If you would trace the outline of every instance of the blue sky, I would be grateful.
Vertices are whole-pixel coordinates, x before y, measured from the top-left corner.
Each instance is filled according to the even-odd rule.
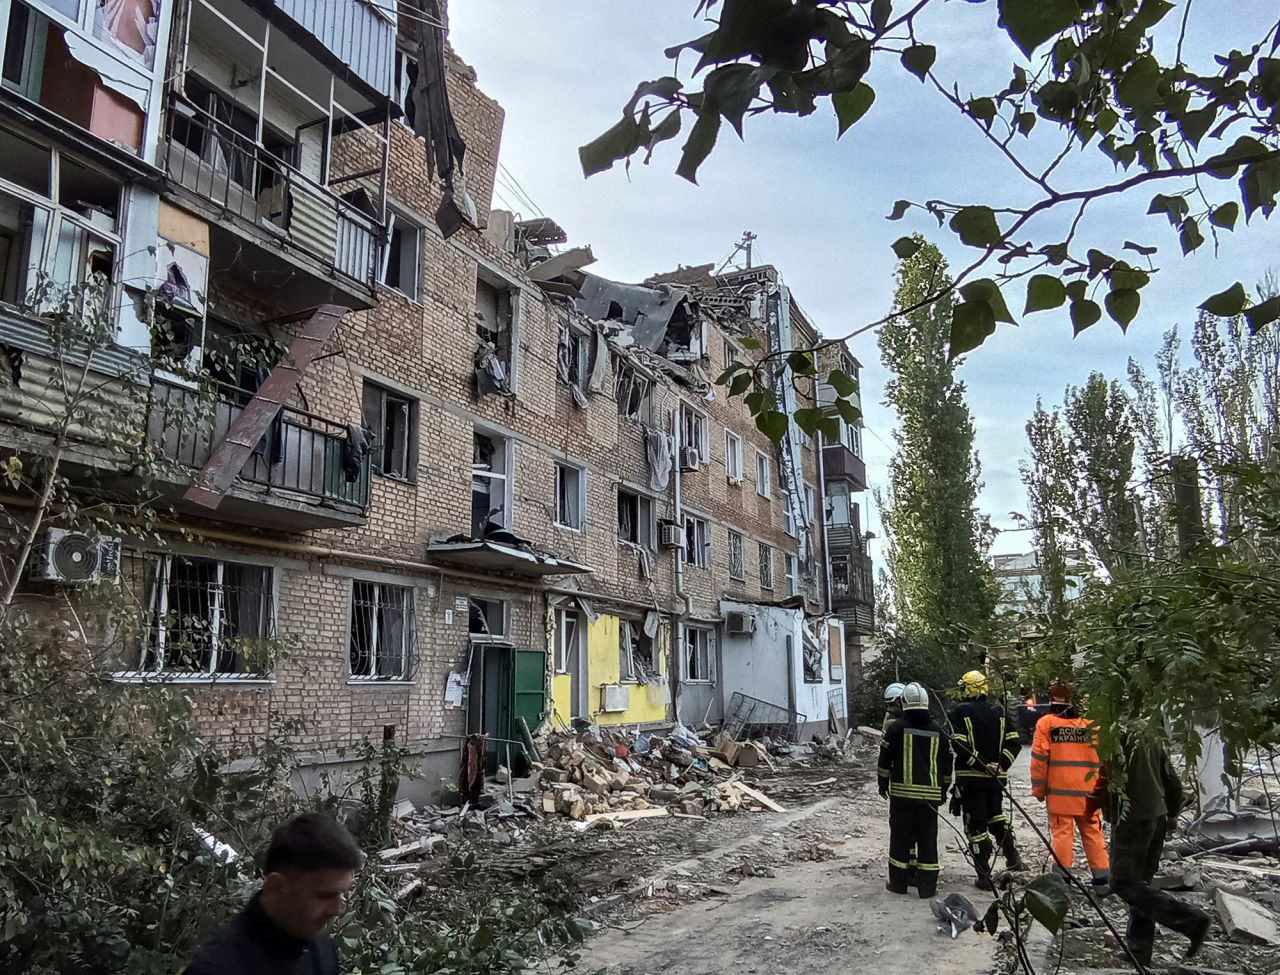
[[[889,245],[902,234],[919,230],[934,239],[957,268],[967,263],[967,252],[919,210],[897,223],[884,220],[896,199],[939,199],[960,203],[1024,201],[1021,178],[940,95],[886,60],[875,66],[867,79],[878,92],[873,110],[839,141],[829,107],[806,119],[761,117],[748,123],[745,145],[727,129],[694,186],[674,175],[678,143],[657,152],[654,162],[583,179],[575,150],[614,123],[637,82],[670,73],[663,49],[704,32],[692,16],[695,0],[452,0],[450,14],[453,46],[478,72],[480,87],[506,109],[498,204],[531,215],[535,207],[563,225],[573,245],[590,244],[599,260],[594,272],[633,281],[680,264],[721,263],[746,229],[757,233],[756,260],[775,264],[826,336],[841,336],[889,311],[895,259]],[[1107,318],[1074,340],[1065,312],[1039,312],[1017,328],[1005,325],[959,369],[975,420],[985,487],[979,503],[997,526],[1012,527],[1008,513],[1026,508],[1017,465],[1027,456],[1023,427],[1039,396],[1057,403],[1065,386],[1082,382],[1093,369],[1122,379],[1128,356],[1149,362],[1164,330],[1175,324],[1190,328],[1198,301],[1239,279],[1251,286],[1280,261],[1280,220],[1223,236],[1216,258],[1211,243],[1184,259],[1164,218],[1145,217],[1148,194],[1091,208],[1077,239],[1117,255],[1124,240],[1161,245],[1160,272],[1143,293],[1143,311],[1126,336]],[[991,94],[1005,86],[1019,53],[995,25],[995,5],[951,2],[932,6],[916,33],[939,48],[938,75],[960,83],[962,94]],[[1186,51],[1193,65],[1208,70],[1207,51],[1249,46],[1263,31],[1250,26],[1275,18],[1274,0],[1237,0],[1193,8]],[[864,367],[865,449],[872,484],[884,483],[894,417],[882,403],[885,376],[871,333],[850,343]],[[1113,181],[1110,164],[1093,149],[1075,155],[1061,168],[1060,190]],[[1030,141],[1035,151],[1053,155],[1061,138],[1042,122]],[[1038,243],[1062,239],[1066,224],[1054,218],[1030,229]],[[1027,534],[1014,532],[997,539],[995,552],[1017,552],[1029,547]],[[1235,184],[1208,182],[1214,203],[1228,200]],[[1007,294],[1015,315],[1021,310],[1022,294]],[[1167,35],[1157,39],[1162,51],[1173,43]],[[1175,27],[1182,4],[1164,24]]]

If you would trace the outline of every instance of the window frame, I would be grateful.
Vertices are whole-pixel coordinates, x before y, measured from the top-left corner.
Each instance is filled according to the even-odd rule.
[[[510,603],[507,599],[473,594],[468,597],[468,636],[471,643],[490,643],[503,644],[508,642],[508,634],[510,627]],[[488,625],[488,615],[485,611],[484,606],[497,607],[500,618],[501,632],[495,632]],[[472,614],[477,614],[486,624],[485,629],[479,632],[472,629]]]
[[[773,591],[773,546],[766,542],[758,542],[758,572],[760,585],[763,590]]]
[[[714,630],[710,627],[683,624],[681,635],[681,674],[683,682],[687,684],[711,684],[715,681],[714,654]],[[694,676],[690,660],[700,660],[701,664],[698,675]]]
[[[725,467],[727,479],[732,483],[740,485],[744,479],[743,464],[743,438],[736,433],[726,428],[725,433]]]
[[[554,464],[555,476],[555,514],[554,521],[557,527],[577,532],[585,532],[587,525],[587,472],[585,468],[565,461],[557,460]],[[573,472],[572,484],[567,484],[565,474]],[[570,518],[576,513],[576,524],[571,520],[562,520],[562,515]],[[573,487],[573,498],[569,496],[569,487]]]
[[[641,653],[641,648],[647,640],[649,650],[648,655],[650,675],[655,678],[660,676],[656,651],[656,639],[648,636],[644,631],[643,622],[634,619],[620,618],[619,623],[619,683],[638,684],[646,683],[641,678],[635,663],[635,656]],[[634,632],[636,640],[635,649],[631,650],[627,645],[626,636],[628,627]]]
[[[709,569],[711,565],[711,524],[706,518],[685,512],[684,519],[686,546],[681,550],[681,558],[689,565],[703,569]],[[698,535],[702,535],[699,543]]]
[[[350,610],[348,628],[348,680],[353,683],[398,684],[413,683],[416,667],[416,639],[417,633],[416,604],[416,588],[402,583],[390,583],[371,579],[353,578],[350,593]],[[402,598],[401,641],[398,673],[378,674],[379,662],[383,657],[379,645],[381,600],[385,590],[396,590]],[[370,646],[368,651],[369,673],[357,673],[353,665],[355,656],[356,620],[359,605],[358,590],[361,586],[369,587],[374,597],[367,604],[370,609]]]
[[[489,484],[490,510],[488,515],[492,515],[493,482],[498,481],[502,483],[501,527],[509,530],[513,523],[515,447],[514,442],[511,438],[484,427],[476,426],[473,430],[473,458],[471,479],[473,503],[471,526],[474,534],[474,506],[475,488],[477,480],[486,480]],[[503,466],[501,472],[495,472],[491,464],[488,471],[481,470],[474,461],[475,444],[476,438],[482,438],[493,443],[495,447],[495,458],[501,452]]]
[[[619,509],[618,540],[624,544],[653,551],[657,550],[657,506],[651,496],[619,484],[617,491],[617,500]],[[636,515],[635,521],[636,541],[622,536],[621,509],[625,495],[635,499]]]
[[[798,575],[799,569],[798,556],[793,553],[784,553],[784,573],[788,597],[799,595],[799,580]]]
[[[724,368],[727,370],[739,361],[739,350],[726,338],[724,342]]]
[[[772,460],[768,454],[756,448],[756,492],[758,496],[767,500],[772,500],[773,494]],[[761,476],[762,470],[764,475],[763,480]]]
[[[517,388],[516,350],[517,346],[517,330],[521,289],[518,284],[497,274],[484,265],[477,262],[473,314],[485,318],[487,332],[488,319],[482,313],[480,297],[482,287],[493,290],[494,296],[494,322],[496,339],[493,343],[501,362],[505,369],[507,382],[513,393]],[[480,338],[478,322],[475,331]]]
[[[377,280],[379,285],[402,296],[412,302],[419,303],[421,289],[424,231],[423,225],[399,209],[388,205],[387,212],[388,219],[386,245],[383,249],[382,260]],[[398,283],[392,284],[388,279],[391,267],[396,231],[403,228],[413,229],[414,252],[411,265],[406,266],[406,256],[402,253],[396,262]],[[405,290],[402,279],[406,270],[410,270],[412,277],[412,290]]]
[[[138,664],[133,669],[115,667],[111,675],[114,680],[134,681],[193,683],[229,682],[270,682],[274,680],[273,672],[251,670],[219,671],[220,656],[229,652],[218,644],[224,639],[220,630],[225,619],[226,566],[240,566],[265,573],[265,585],[262,592],[262,634],[249,639],[270,640],[275,638],[277,621],[279,573],[277,566],[267,562],[170,552],[157,552],[137,549],[124,552],[125,558],[141,562],[141,604],[145,614],[135,647],[130,647],[130,655]],[[209,664],[205,670],[166,670],[164,662],[170,627],[167,617],[174,559],[186,562],[216,565],[216,580],[208,586],[210,623],[208,648]],[[152,654],[156,655],[158,666],[142,666]]]
[[[682,402],[680,407],[681,415],[681,446],[685,448],[695,448],[702,463],[707,463],[710,459],[709,432],[709,420],[707,415]]]
[[[370,457],[372,471],[379,476],[415,484],[417,477],[420,404],[418,400],[381,384],[374,379],[364,378],[362,389],[362,417],[367,428],[372,430],[376,438]],[[405,429],[403,435],[403,471],[385,470],[387,424],[389,412],[388,407],[392,401],[405,404]],[[378,425],[370,427],[370,409],[376,406]],[[376,403],[370,401],[376,397]]]
[[[555,647],[553,664],[554,674],[563,676],[575,674],[582,661],[582,652],[585,641],[585,622],[582,614],[579,610],[561,607],[555,610]],[[569,622],[574,624],[574,654],[569,653]]]
[[[746,578],[745,549],[745,538],[743,534],[730,527],[727,531],[727,549],[729,578],[735,581],[745,582]],[[736,560],[735,557],[735,542],[736,544]]]
[[[620,415],[626,419],[639,423],[645,426],[651,426],[653,421],[653,401],[654,383],[653,379],[619,358],[615,379],[615,395]]]

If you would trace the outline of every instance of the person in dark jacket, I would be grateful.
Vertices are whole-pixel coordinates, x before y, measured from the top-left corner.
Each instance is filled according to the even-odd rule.
[[[1151,886],[1166,837],[1175,828],[1183,800],[1183,787],[1166,750],[1157,743],[1143,740],[1136,733],[1126,745],[1122,758],[1125,774],[1122,794],[1112,794],[1105,806],[1112,828],[1111,887],[1128,904],[1130,911],[1126,940],[1133,955],[1145,965],[1152,963],[1156,923],[1184,934],[1190,941],[1187,958],[1196,955],[1210,930],[1211,918],[1199,909]]]
[[[337,975],[340,971],[336,948],[324,929],[341,913],[364,857],[349,833],[338,821],[320,814],[301,814],[275,830],[263,864],[263,885],[242,911],[220,927],[198,951],[184,971],[184,975]]]
[[[1002,806],[1008,770],[1022,748],[1018,731],[1008,726],[1003,708],[988,699],[988,679],[981,671],[969,671],[960,680],[960,691],[963,701],[949,716],[955,760],[956,787],[950,808],[953,815],[963,814],[963,821],[977,873],[976,886],[984,890],[994,890],[991,872],[994,847],[998,844],[1010,870],[1023,870],[1024,865],[1015,843],[1009,819]]]
[[[903,717],[892,722],[882,740],[877,769],[880,795],[889,797],[889,825],[890,829],[887,890],[897,894],[906,894],[913,879],[913,865],[918,896],[927,899],[935,895],[940,868],[937,835],[937,809],[951,785],[953,766],[951,748],[942,731],[931,718],[927,690],[917,682],[906,686],[902,695]]]

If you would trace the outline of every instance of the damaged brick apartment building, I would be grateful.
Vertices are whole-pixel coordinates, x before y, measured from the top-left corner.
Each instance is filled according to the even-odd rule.
[[[156,536],[88,537],[50,524],[19,590],[33,608],[73,600],[86,578],[113,583],[147,621],[95,658],[114,681],[180,684],[192,695],[203,732],[242,753],[294,718],[299,745],[316,767],[340,763],[339,748],[392,737],[414,750],[428,786],[455,773],[460,737],[487,731],[494,765],[543,722],[645,726],[736,719],[801,736],[841,713],[872,624],[871,568],[858,512],[866,481],[859,426],[842,423],[840,439],[816,444],[791,421],[780,445],[762,436],[744,404],[713,381],[733,361],[817,342],[819,334],[773,267],[687,268],[628,285],[593,274],[589,248],[571,248],[557,223],[491,209],[503,113],[448,45],[444,4],[297,0],[0,0],[5,31],[0,118],[0,340],[12,368],[0,390],[0,445],[21,457],[47,449],[58,368],[88,370],[107,396],[145,367],[146,408],[138,439],[185,471],[161,492],[175,512]],[[65,286],[105,280],[117,311],[115,348],[91,361],[56,362],[40,310],[24,300],[39,274]],[[77,431],[77,470],[86,492],[128,472],[104,470],[90,423]],[[825,383],[778,378],[775,391],[787,410],[833,402]],[[249,641],[287,636],[292,650],[265,668],[240,651]],[[856,376],[859,364],[837,344],[821,363]],[[212,391],[215,406],[192,427],[175,419]],[[162,333],[171,366],[146,366]]]

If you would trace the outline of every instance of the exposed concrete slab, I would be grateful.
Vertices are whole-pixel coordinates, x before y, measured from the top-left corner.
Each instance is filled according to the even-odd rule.
[[[1258,944],[1280,945],[1280,931],[1272,914],[1265,908],[1250,900],[1219,889],[1215,894],[1215,901],[1219,915],[1228,934],[1233,940]]]

